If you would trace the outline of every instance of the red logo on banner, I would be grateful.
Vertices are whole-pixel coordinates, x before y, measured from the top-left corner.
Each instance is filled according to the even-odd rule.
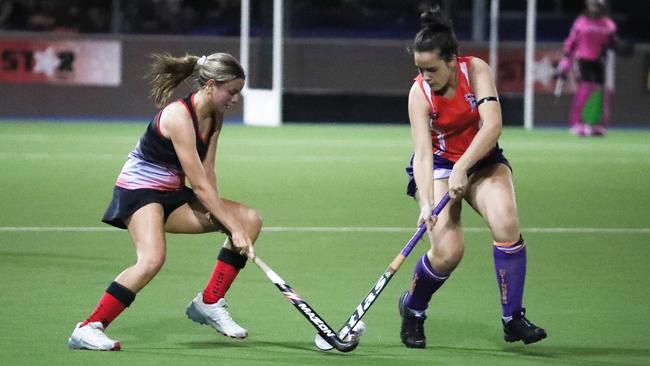
[[[525,76],[525,51],[523,48],[519,49],[513,49],[503,48],[498,52],[497,87],[500,93],[522,93],[524,90]],[[534,71],[533,72],[535,92],[544,93],[552,93],[555,85],[555,65],[561,57],[562,53],[561,49],[538,49],[535,53]],[[483,48],[462,48],[463,54],[476,56],[486,61],[488,60],[488,52]]]

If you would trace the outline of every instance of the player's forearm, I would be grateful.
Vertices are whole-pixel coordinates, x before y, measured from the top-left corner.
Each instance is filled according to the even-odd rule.
[[[198,199],[219,222],[231,233],[241,231],[241,225],[227,210],[221,199],[218,195],[216,189],[215,190],[207,180],[203,183],[192,187],[195,194]]]
[[[431,153],[418,155],[416,152],[413,162],[414,178],[419,191],[420,201],[426,201],[430,206],[433,202],[433,158]]]
[[[455,165],[460,169],[467,171],[477,162],[491,151],[496,145],[501,132],[501,123],[497,124],[492,124],[484,125],[479,131],[468,148]]]
[[[209,183],[212,187],[214,190],[218,192],[217,187],[216,178],[216,174],[213,167],[212,170],[210,167],[206,166],[204,168],[206,173],[206,177]]]

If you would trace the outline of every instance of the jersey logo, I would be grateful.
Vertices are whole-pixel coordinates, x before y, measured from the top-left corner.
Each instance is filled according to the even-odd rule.
[[[465,94],[464,98],[468,103],[470,105],[471,111],[472,113],[477,107],[477,103],[475,95],[472,93],[468,93],[466,94]]]
[[[430,118],[429,123],[429,127],[431,131],[435,130],[433,126],[437,123],[439,115],[439,113],[437,112],[430,112],[429,116]]]

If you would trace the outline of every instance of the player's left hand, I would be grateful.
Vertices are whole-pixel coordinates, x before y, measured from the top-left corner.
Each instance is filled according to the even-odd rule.
[[[462,198],[468,182],[467,172],[463,169],[458,168],[457,165],[455,165],[449,177],[448,182],[449,195],[452,200],[454,200]]]

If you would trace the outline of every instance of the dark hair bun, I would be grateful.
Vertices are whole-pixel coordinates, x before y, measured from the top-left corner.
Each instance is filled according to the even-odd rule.
[[[452,30],[452,24],[450,20],[443,16],[438,5],[434,8],[431,8],[425,11],[421,14],[420,19],[423,28],[426,28],[433,32],[448,32]]]

